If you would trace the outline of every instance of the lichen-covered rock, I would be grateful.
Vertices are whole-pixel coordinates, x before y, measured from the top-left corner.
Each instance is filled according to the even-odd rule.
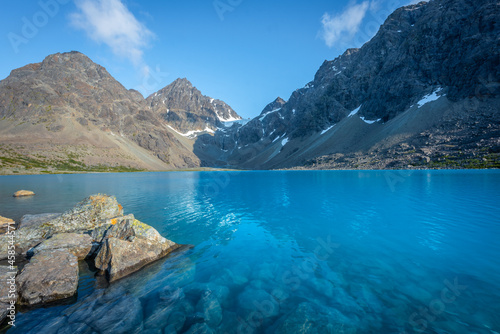
[[[135,220],[134,214],[130,214],[125,216],[108,219],[101,225],[93,230],[91,233],[91,237],[93,241],[100,243],[106,238],[113,237],[124,240],[133,235],[134,235],[134,230],[132,229],[132,225]]]
[[[0,234],[7,232],[8,228],[9,225],[13,226],[15,222],[12,219],[1,216],[0,217]]]
[[[20,191],[16,191],[13,195],[15,197],[17,197],[32,196],[36,194],[32,191],[26,190],[18,190]]]
[[[146,265],[159,259],[165,256],[173,250],[177,248],[177,245],[165,239],[166,243],[158,243],[140,237],[136,237],[131,241],[114,238],[106,239],[101,248],[95,260],[95,264],[98,269],[105,271],[110,282],[117,280],[134,272],[140,269]]]
[[[18,302],[23,305],[33,305],[50,302],[71,297],[76,293],[78,284],[79,270],[77,257],[66,250],[51,250],[36,254],[23,269],[17,278],[17,285],[20,297]]]
[[[65,250],[72,254],[78,258],[78,260],[82,260],[86,258],[90,255],[92,247],[92,240],[91,236],[87,234],[67,233],[63,233],[61,234],[57,234],[46,240],[34,248],[28,251],[28,255],[32,256],[48,250]]]
[[[152,227],[137,220],[132,222],[128,219],[123,219],[110,229],[110,235],[115,235],[110,237],[106,237],[95,259],[95,264],[97,268],[105,272],[110,282],[117,280],[138,270],[146,265],[163,257],[180,246],[171,241],[164,238]],[[125,240],[115,237],[120,236],[125,237]]]
[[[34,227],[39,226],[51,220],[52,220],[61,215],[61,213],[44,213],[42,214],[35,214],[33,215],[29,214],[22,216],[21,221],[20,219],[19,229],[23,228]]]
[[[43,241],[56,234],[63,233],[83,233],[93,230],[103,224],[106,224],[106,220],[116,217],[122,216],[123,208],[118,203],[115,197],[99,194],[88,197],[73,208],[58,216],[52,219],[46,220],[40,216],[36,223],[33,222],[27,226],[23,227],[23,221],[21,227],[16,234],[16,248],[18,253],[23,254],[30,249]],[[8,241],[1,235],[0,235],[0,244]],[[5,259],[7,256],[2,253],[0,259]]]

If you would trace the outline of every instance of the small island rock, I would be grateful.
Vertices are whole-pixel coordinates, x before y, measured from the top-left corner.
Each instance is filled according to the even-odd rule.
[[[32,196],[36,194],[32,191],[26,190],[18,190],[20,191],[16,191],[13,195],[15,197],[19,197]]]
[[[51,250],[36,254],[25,266],[17,277],[17,285],[20,297],[18,302],[22,305],[33,305],[50,302],[71,297],[76,293],[78,284],[79,272],[78,261],[77,257],[66,250]]]

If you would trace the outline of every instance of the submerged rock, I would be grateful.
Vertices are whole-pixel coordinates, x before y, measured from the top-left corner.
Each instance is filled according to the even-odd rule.
[[[217,297],[214,293],[207,291],[204,295],[199,301],[197,305],[197,310],[203,314],[206,323],[210,326],[215,328],[221,323],[222,319],[222,308]]]
[[[205,323],[199,323],[192,325],[187,332],[184,333],[188,334],[212,334],[215,332]]]
[[[329,333],[356,333],[356,328],[351,325],[351,321],[337,310],[324,307],[308,302],[300,303],[295,310],[279,319],[275,333],[282,334],[295,333],[299,334],[304,333],[312,334]]]
[[[13,197],[17,197],[32,196],[36,194],[32,191],[26,190],[18,190],[20,191],[16,191],[13,195]]]
[[[89,256],[92,248],[92,240],[91,236],[87,234],[67,233],[61,233],[63,234],[58,234],[44,241],[40,244],[34,248],[28,251],[28,255],[32,256],[48,250],[65,250],[72,254],[78,258],[78,260],[83,260]]]
[[[79,274],[78,261],[77,257],[66,250],[49,250],[36,254],[25,266],[17,278],[17,285],[20,296],[19,303],[23,305],[32,305],[50,302],[71,297],[75,294],[77,290]]]
[[[99,269],[105,272],[110,282],[117,280],[130,274],[140,269],[146,265],[163,257],[179,247],[180,246],[171,241],[164,238],[152,227],[137,220],[131,221],[127,219],[123,219],[110,229],[110,235],[115,235],[121,237],[125,237],[125,240],[113,236],[105,238],[99,251],[95,259],[95,266]]]

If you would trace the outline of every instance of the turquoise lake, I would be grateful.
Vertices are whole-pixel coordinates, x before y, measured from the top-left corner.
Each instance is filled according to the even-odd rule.
[[[22,215],[66,211],[90,194],[101,193],[115,195],[127,213],[154,227],[164,236],[178,243],[195,245],[190,249],[179,251],[106,288],[94,278],[94,273],[84,261],[80,265],[81,276],[77,299],[67,304],[21,311],[17,314],[16,327],[0,331],[10,333],[305,333],[475,333],[500,334],[500,171],[442,171],[300,171],[143,173],[19,176],[0,176],[0,215],[18,220]],[[13,198],[11,194],[20,189],[34,190],[37,196],[27,198]]]

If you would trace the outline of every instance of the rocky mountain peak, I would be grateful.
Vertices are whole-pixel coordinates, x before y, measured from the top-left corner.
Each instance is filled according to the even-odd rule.
[[[173,82],[147,98],[147,102],[153,111],[161,115],[166,122],[177,131],[184,134],[191,133],[189,134],[205,131],[212,132],[223,126],[222,122],[242,119],[231,107],[224,102],[204,95],[185,78],[178,78]]]
[[[261,115],[267,114],[268,113],[274,110],[277,110],[283,107],[286,103],[287,102],[280,97],[277,97],[274,101],[270,103],[265,107],[261,113]]]

